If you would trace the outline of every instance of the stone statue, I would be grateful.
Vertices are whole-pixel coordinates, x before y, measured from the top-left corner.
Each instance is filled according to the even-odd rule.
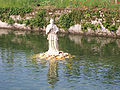
[[[54,24],[54,20],[52,19],[51,18],[50,23],[51,24],[47,25],[46,30],[46,34],[48,34],[48,38],[47,38],[49,41],[49,50],[47,52],[48,55],[58,55],[59,53],[58,45],[58,41],[57,32],[59,31],[58,27]]]
[[[59,51],[58,46],[58,41],[57,32],[59,31],[58,27],[54,24],[54,20],[52,19],[51,18],[50,23],[51,24],[47,25],[46,29],[46,33],[48,36],[48,38],[47,38],[49,42],[49,47],[48,51],[44,53],[40,53],[33,56],[32,58],[35,59],[40,59],[43,60],[41,59],[52,60],[65,60],[67,58],[72,58],[74,57],[67,53],[62,52],[64,51]],[[51,77],[51,74],[50,75]]]

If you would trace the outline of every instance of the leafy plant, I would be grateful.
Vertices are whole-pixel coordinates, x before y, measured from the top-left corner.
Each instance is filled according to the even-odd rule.
[[[17,23],[22,24],[24,23],[24,20],[17,20]]]
[[[38,12],[37,13],[35,17],[30,19],[27,19],[23,22],[27,25],[25,26],[30,26],[31,28],[35,27],[44,28],[42,27],[46,26],[46,21],[47,23],[45,16],[46,18],[46,11],[44,10],[42,10]]]
[[[15,23],[15,21],[11,18],[9,18],[6,22],[11,25]]]
[[[89,26],[90,26],[90,22],[86,22],[85,24],[82,24],[82,31],[86,31]]]
[[[108,29],[108,27],[111,25],[107,22],[104,22],[102,23],[104,27]]]
[[[27,27],[30,23],[30,20],[28,19],[24,20],[23,22]]]
[[[94,24],[90,24],[90,28],[93,30],[96,30],[97,28]]]
[[[60,16],[58,23],[60,27],[65,29],[66,31],[69,27],[70,29],[70,26],[74,25],[74,21],[72,17],[72,13],[67,13],[69,14],[64,14]]]
[[[101,29],[102,28],[100,24],[97,24],[96,27]]]
[[[118,28],[114,25],[110,25],[108,28],[108,30],[113,31],[115,32],[117,29]]]

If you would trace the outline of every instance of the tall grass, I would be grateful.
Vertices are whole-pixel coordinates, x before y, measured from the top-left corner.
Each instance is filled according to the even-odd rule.
[[[64,8],[69,7],[74,7],[72,8],[76,7],[79,8],[80,7],[84,7],[93,8],[97,7],[106,8],[120,8],[120,0],[119,1],[118,5],[117,3],[116,5],[115,0],[59,0],[55,1],[57,0],[51,0],[53,1],[55,6],[59,8],[64,7]]]
[[[53,5],[57,8],[65,8],[69,7],[67,8],[74,7],[72,8],[76,7],[78,8],[81,7],[94,8],[94,7],[109,8],[119,8],[120,6],[120,2],[117,4],[115,4],[115,0],[0,0],[0,7],[34,7],[38,4],[40,4],[41,8],[42,6]]]
[[[0,7],[4,7],[2,8],[9,7],[33,7],[33,5],[35,2],[35,0],[5,0],[0,0]],[[37,1],[42,1],[40,0],[36,0]]]

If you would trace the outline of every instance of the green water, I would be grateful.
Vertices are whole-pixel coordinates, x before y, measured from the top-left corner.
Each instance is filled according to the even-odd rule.
[[[64,51],[76,56],[75,58],[71,59],[67,59],[63,62],[49,61],[38,61],[30,59],[30,57],[34,54],[42,53],[43,52],[47,51],[48,47],[48,45],[47,36],[38,32],[18,31],[12,31],[8,30],[0,29],[0,90],[120,90],[120,39],[107,38],[99,37],[89,37],[78,35],[71,35],[59,34],[59,46],[60,50]]]

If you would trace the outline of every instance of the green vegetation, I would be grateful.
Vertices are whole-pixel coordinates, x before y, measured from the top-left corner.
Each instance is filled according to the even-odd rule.
[[[73,14],[71,13],[67,13],[69,14],[64,14],[60,16],[58,23],[60,27],[65,29],[66,31],[69,27],[70,29],[70,26],[74,25],[74,21]]]
[[[8,22],[7,23],[12,25],[13,24],[16,22],[20,24],[25,24],[27,26],[31,27],[31,29],[36,28],[42,28],[48,24],[50,17],[53,17],[54,19],[58,18],[56,22],[57,26],[66,30],[72,26],[76,24],[81,24],[82,26],[82,30],[84,31],[88,29],[86,28],[91,28],[92,30],[96,30],[97,28],[101,28],[101,25],[99,24],[93,24],[92,25],[91,20],[100,19],[102,19],[101,23],[102,23],[105,28],[110,30],[111,31],[116,31],[118,28],[120,24],[120,22],[117,22],[118,19],[119,21],[120,15],[118,10],[114,10],[114,11],[110,9],[105,10],[101,9],[99,9],[95,11],[87,9],[88,10],[83,10],[77,9],[79,10],[74,9],[70,12],[68,13],[64,13],[60,15],[55,14],[52,16],[50,16],[48,11],[46,10],[48,9],[38,9],[36,12],[31,18],[27,19],[25,18],[27,13],[28,15],[28,17],[30,12],[34,12],[32,8],[0,8],[0,20],[4,22]],[[20,19],[16,21],[16,20],[14,21],[12,17],[11,19],[11,15],[20,15],[21,17],[21,19]],[[104,15],[105,16],[101,16],[100,13],[103,13]],[[54,10],[53,14],[55,12]],[[115,25],[112,24],[114,23]],[[46,19],[47,18],[49,19]]]
[[[11,18],[9,18],[6,22],[11,25],[12,25],[16,22]]]
[[[91,22],[86,22],[86,23],[82,25],[82,30],[85,31],[89,28],[93,29],[91,30],[95,30],[100,27],[97,26],[100,24],[95,25],[90,23]]]
[[[95,11],[89,10],[74,10],[70,13],[64,14],[60,16],[58,26],[60,26],[62,28],[66,29],[71,28],[69,27],[75,24],[81,24],[82,26],[82,30],[85,31],[88,29],[86,28],[91,28],[93,30],[97,30],[95,29],[100,28],[101,30],[101,25],[99,24],[93,24],[92,25],[91,20],[100,19],[102,19],[101,23],[102,23],[105,28],[110,30],[111,31],[116,31],[118,28],[120,24],[120,22],[115,22],[120,19],[119,11],[115,10],[117,11],[106,10],[108,11],[100,10]],[[101,18],[99,11],[102,11],[100,12],[104,13],[105,16],[102,16]],[[115,23],[115,25],[112,24]]]
[[[34,27],[38,28],[36,27],[42,28],[47,25],[47,22],[45,16],[46,18],[46,11],[44,10],[42,10],[38,12],[37,13],[35,16],[36,17],[32,17],[34,18],[24,20],[23,23],[27,25],[25,26],[30,26],[32,28]]]
[[[30,8],[0,8],[0,20],[4,22],[6,22],[10,24],[14,24],[12,23],[15,22],[12,18],[9,17],[12,15],[20,15],[22,17],[26,16],[24,15],[28,13],[29,13],[34,9]]]
[[[115,0],[0,0],[0,7],[34,7],[39,6],[40,8],[44,8],[49,6],[49,8],[77,8],[75,7],[80,8],[78,7],[87,8],[85,7],[90,8],[94,8],[98,7],[103,8],[119,8],[120,2],[119,0],[118,1],[117,5],[116,3],[115,5]]]
[[[91,28],[92,30],[96,30],[97,28],[101,28],[101,25],[99,24],[92,24],[91,21],[94,20],[98,19],[102,19],[101,23],[102,23],[105,28],[111,31],[116,31],[120,25],[120,22],[116,22],[118,21],[120,17],[120,13],[119,8],[118,10],[120,4],[115,4],[114,0],[109,1],[107,0],[68,0],[57,0],[57,2],[54,0],[4,0],[0,0],[0,20],[4,22],[6,22],[11,25],[15,23],[24,24],[27,26],[31,27],[31,29],[36,28],[42,28],[48,24],[50,17],[53,17],[56,21],[57,26],[66,30],[72,26],[76,24],[81,24],[82,26],[82,30],[84,31],[88,29],[86,28]],[[66,12],[62,14],[58,15],[55,13],[53,13],[57,10],[53,9],[54,8],[71,8],[71,12]],[[10,16],[17,16],[17,15],[21,17],[21,19],[16,20]],[[54,15],[49,15],[49,10],[45,8],[53,8],[51,10]],[[29,20],[25,18],[28,17],[30,16]],[[34,15],[29,14],[31,13],[34,13]],[[104,16],[99,15],[102,13]],[[115,9],[110,9],[113,8]],[[59,9],[61,10],[63,9]],[[113,24],[114,22],[114,26]],[[57,18],[59,19],[56,19]]]

